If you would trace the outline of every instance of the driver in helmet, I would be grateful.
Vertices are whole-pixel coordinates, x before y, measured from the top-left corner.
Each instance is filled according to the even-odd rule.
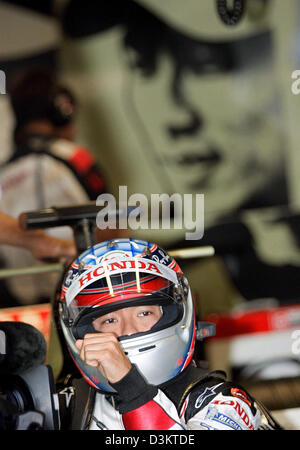
[[[79,380],[75,378],[59,392],[62,428],[74,429],[135,430],[172,430],[221,429],[252,430],[266,427],[271,428],[280,427],[259,402],[255,401],[243,388],[227,381],[225,373],[221,371],[208,372],[197,367],[193,360],[196,334],[195,314],[189,284],[176,261],[156,244],[140,240],[128,239],[117,239],[97,244],[86,251],[74,262],[64,280],[59,307],[59,322],[62,334],[70,355],[82,376]]]

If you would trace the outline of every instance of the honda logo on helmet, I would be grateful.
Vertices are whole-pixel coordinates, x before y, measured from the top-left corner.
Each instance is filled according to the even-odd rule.
[[[116,271],[121,270],[137,269],[142,271],[144,270],[152,272],[161,275],[163,275],[156,265],[150,262],[144,263],[146,262],[136,259],[127,259],[129,260],[114,261],[99,265],[95,270],[89,272],[84,276],[79,279],[80,286],[83,287],[88,282],[92,280],[93,278],[97,278],[104,275],[108,272],[109,274]]]
[[[127,272],[134,272],[136,273],[143,272],[165,278],[175,284],[178,283],[176,272],[169,268],[159,263],[143,258],[131,257],[133,258],[123,258],[118,260],[116,259],[105,261],[84,273],[67,289],[66,296],[66,301],[68,305],[76,296],[83,289],[95,281],[106,277],[109,283],[110,283],[109,279],[111,275],[115,275]]]

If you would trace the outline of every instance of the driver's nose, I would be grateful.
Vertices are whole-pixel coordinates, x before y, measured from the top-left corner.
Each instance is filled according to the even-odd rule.
[[[120,322],[119,333],[120,333],[119,336],[130,335],[137,333],[139,330],[134,320],[126,319],[128,320],[122,320],[121,324]]]

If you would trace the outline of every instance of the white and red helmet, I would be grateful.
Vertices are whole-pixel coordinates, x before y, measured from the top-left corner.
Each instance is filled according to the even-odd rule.
[[[96,368],[86,365],[81,359],[75,343],[77,339],[83,338],[86,333],[96,332],[93,327],[93,320],[100,316],[125,307],[156,304],[161,306],[163,315],[149,331],[119,337],[120,344],[130,361],[135,364],[150,384],[158,385],[172,379],[188,366],[193,357],[196,331],[194,309],[189,285],[176,261],[169,255],[155,244],[141,240],[129,239],[116,239],[98,244],[90,248],[75,260],[66,276],[63,284],[59,309],[60,321],[67,345],[72,357],[83,376],[92,385],[104,392],[114,392],[114,390]]]

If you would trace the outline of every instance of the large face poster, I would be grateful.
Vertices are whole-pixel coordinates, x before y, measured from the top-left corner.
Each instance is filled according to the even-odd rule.
[[[106,120],[118,153],[113,169],[121,166],[129,190],[150,194],[154,192],[177,193],[203,193],[205,197],[205,222],[209,225],[242,209],[282,205],[288,202],[283,136],[281,121],[282,112],[274,62],[274,44],[272,30],[259,20],[247,28],[247,19],[240,32],[228,30],[218,19],[212,2],[189,2],[191,16],[196,5],[198,17],[191,27],[189,23],[177,28],[168,19],[166,3],[173,8],[173,15],[180,16],[184,7],[181,2],[165,2],[161,9],[158,2],[131,2],[132,13],[110,28],[111,16],[102,14],[102,29],[90,37],[89,23],[84,17],[78,33],[89,37],[72,44],[76,54],[87,62],[87,67],[78,74],[71,75],[72,59],[62,60],[65,72],[77,87],[81,86],[82,97],[87,96],[84,101],[91,106],[92,94],[106,112]],[[208,23],[218,25],[215,31],[206,32],[207,25],[202,29],[201,10],[204,3]],[[93,76],[93,94],[84,82],[84,76]],[[97,148],[99,159],[106,160],[105,149]],[[101,114],[98,118],[101,129]]]
[[[287,200],[286,178],[280,122],[281,111],[278,92],[274,77],[272,36],[269,31],[252,37],[234,41],[216,43],[190,39],[174,32],[174,48],[169,48],[164,59],[157,50],[157,68],[147,75],[147,68],[134,67],[127,95],[128,117],[141,142],[147,163],[151,165],[157,174],[157,182],[166,192],[195,193],[204,193],[206,208],[205,220],[207,224],[245,208],[285,204]]]

